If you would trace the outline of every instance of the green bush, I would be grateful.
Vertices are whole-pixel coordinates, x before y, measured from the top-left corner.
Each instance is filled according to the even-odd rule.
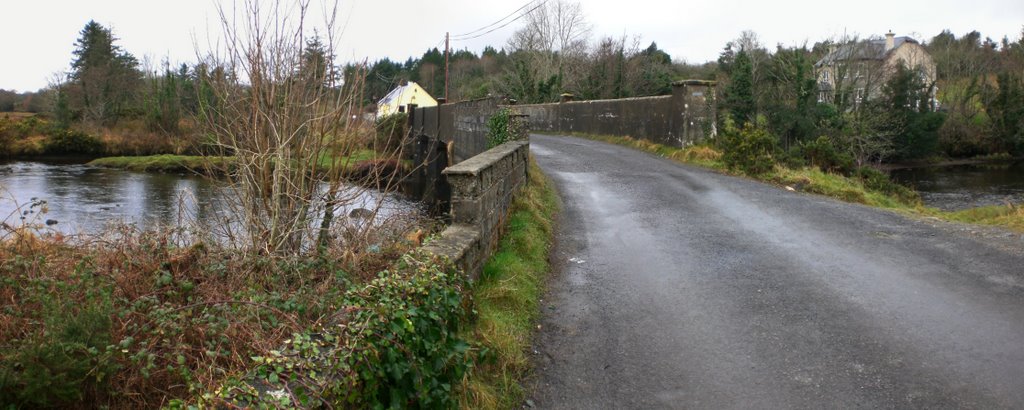
[[[738,170],[750,175],[759,175],[772,170],[776,162],[778,147],[777,139],[764,128],[761,124],[755,125],[748,123],[744,125],[742,129],[736,129],[730,120],[726,120],[726,127],[718,141],[719,147],[723,153],[722,159],[728,167]]]
[[[374,138],[372,149],[380,153],[391,152],[398,152],[401,148],[402,144],[408,133],[408,113],[397,113],[378,118],[375,123],[375,140]]]
[[[848,153],[844,152],[829,138],[824,135],[814,140],[802,142],[798,145],[797,149],[807,164],[817,167],[824,171],[837,173],[848,174],[854,169],[854,160]]]
[[[347,408],[452,408],[456,406],[452,393],[472,363],[471,347],[458,336],[459,326],[467,311],[468,299],[463,297],[465,282],[464,276],[450,265],[425,254],[411,254],[403,257],[395,270],[383,272],[369,284],[346,292],[340,323],[315,332],[295,336],[278,355],[254,358],[257,367],[244,377],[218,389],[223,400],[252,407],[315,407],[319,404]],[[282,391],[279,395],[269,395],[256,390],[253,386],[263,386],[262,391]]]
[[[99,139],[84,132],[68,129],[70,130],[57,131],[48,137],[44,143],[44,149],[47,154],[82,154],[86,155],[99,154],[104,151],[104,144]]]
[[[914,205],[919,204],[921,200],[919,193],[910,188],[895,182],[890,178],[888,174],[870,167],[860,167],[855,171],[855,176],[861,180],[865,187],[871,190],[895,197],[902,202],[907,204]]]
[[[110,358],[117,353],[111,346],[111,316],[114,310],[110,297],[112,289],[103,285],[91,272],[82,272],[76,275],[80,285],[92,289],[82,302],[50,293],[53,288],[72,287],[74,283],[55,283],[48,280],[32,279],[22,287],[23,292],[35,294],[31,299],[42,301],[40,320],[46,331],[30,339],[20,341],[24,348],[12,349],[4,348],[4,358],[0,362],[0,402],[29,407],[60,407],[72,405],[104,394],[108,380],[119,368],[118,363]]]
[[[951,115],[938,130],[939,137],[938,144],[940,150],[943,154],[953,157],[971,157],[999,152],[999,144],[988,134],[984,119],[985,115],[981,113],[971,120],[959,115]]]

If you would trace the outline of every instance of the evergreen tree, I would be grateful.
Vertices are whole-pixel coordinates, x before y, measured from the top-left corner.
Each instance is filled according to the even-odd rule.
[[[726,91],[725,98],[725,105],[729,110],[734,120],[738,124],[753,123],[756,119],[756,104],[753,89],[753,66],[751,61],[745,50],[741,49],[735,56],[732,66],[732,71],[729,84]]]
[[[325,87],[330,87],[336,82],[337,78],[332,62],[334,57],[329,55],[319,36],[315,36],[306,42],[305,48],[302,53],[301,60],[299,66],[299,74],[304,83],[311,86],[318,85]]]
[[[938,140],[938,131],[944,120],[944,115],[931,111],[930,98],[932,86],[923,82],[922,77],[917,70],[913,70],[900,65],[892,76],[883,87],[883,93],[884,97],[880,103],[892,116],[894,123],[892,129],[896,130],[894,141],[897,156],[906,159],[922,158],[934,153]]]
[[[1024,80],[1010,73],[1002,73],[997,76],[998,87],[992,100],[987,106],[987,110],[992,120],[993,133],[999,149],[1017,154],[1024,151]]]
[[[75,42],[74,58],[71,65],[69,99],[70,109],[77,118],[95,124],[111,124],[130,111],[131,103],[141,83],[141,74],[138,70],[138,60],[115,44],[116,39],[110,30],[93,21],[89,21],[82,30],[79,39]]]

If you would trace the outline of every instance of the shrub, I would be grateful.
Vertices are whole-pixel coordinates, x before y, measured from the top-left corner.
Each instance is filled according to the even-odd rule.
[[[815,140],[802,142],[798,145],[797,150],[800,154],[802,158],[806,160],[809,165],[817,167],[826,172],[833,172],[847,174],[853,170],[853,159],[849,154],[844,152],[829,138],[825,136],[821,136]]]
[[[329,248],[323,257],[271,257],[264,255],[240,255],[232,249],[197,244],[184,248],[173,244],[188,227],[158,232],[138,232],[126,225],[94,240],[83,241],[10,232],[11,227],[0,227],[0,408],[153,408],[178,404],[199,404],[199,396],[221,386],[228,375],[246,374],[254,356],[273,357],[289,338],[299,345],[304,342],[290,336],[312,329],[337,331],[340,322],[351,326],[331,343],[369,355],[352,368],[351,381],[391,363],[383,344],[391,342],[394,350],[405,349],[425,358],[409,379],[426,374],[436,381],[440,376],[420,370],[436,362],[437,356],[430,356],[415,342],[452,334],[419,326],[426,321],[450,318],[438,303],[460,301],[443,287],[450,286],[456,293],[459,278],[441,278],[441,271],[410,266],[371,284],[351,285],[375,274],[410,247],[402,236],[407,225],[396,225],[400,231],[361,230],[360,243]],[[391,335],[398,317],[407,317],[417,331],[379,340],[375,335]],[[388,302],[376,296],[356,304],[378,287],[388,287]],[[379,249],[363,251],[371,243]],[[409,310],[392,314],[405,306]]]
[[[25,339],[14,342],[22,344],[24,348],[5,351],[12,355],[0,361],[0,402],[32,407],[54,407],[94,399],[106,389],[106,385],[119,367],[118,363],[110,359],[116,352],[110,348],[113,307],[111,300],[112,289],[104,284],[84,264],[80,264],[68,282],[62,283],[42,278],[32,278],[20,283],[24,299],[38,302],[39,324],[45,328],[44,332],[28,333]],[[80,287],[91,289],[79,300],[65,297],[58,289]],[[4,286],[20,286],[11,283]],[[16,281],[13,276],[6,280]]]
[[[757,175],[765,173],[773,169],[775,162],[776,153],[778,150],[776,138],[772,135],[760,124],[755,126],[749,123],[745,124],[742,129],[736,129],[728,120],[726,128],[718,142],[723,154],[722,159],[728,167],[738,170],[750,175]]]
[[[468,344],[457,336],[460,322],[464,319],[469,301],[463,297],[465,277],[451,266],[427,254],[414,253],[404,256],[395,270],[383,272],[367,285],[348,291],[344,297],[344,311],[337,324],[318,331],[295,335],[282,351],[254,359],[256,367],[244,376],[220,388],[220,400],[249,407],[315,407],[319,404],[347,408],[454,408],[455,404],[452,393],[469,368],[472,357]]]
[[[938,144],[942,153],[954,157],[971,157],[999,151],[993,140],[986,136],[985,125],[979,124],[980,120],[971,121],[959,115],[951,115],[938,130],[939,137]],[[982,118],[985,114],[980,114],[975,118]]]
[[[57,131],[48,137],[44,143],[44,149],[47,154],[101,154],[104,150],[104,144],[97,138],[81,131],[73,130],[69,130]]]
[[[878,192],[894,197],[906,204],[915,205],[921,202],[920,194],[912,189],[893,181],[888,174],[870,167],[861,167],[856,170],[855,174],[862,182],[866,188]]]
[[[376,134],[373,143],[372,149],[378,152],[397,152],[401,149],[403,141],[408,133],[408,113],[396,113],[378,118],[375,123]]]

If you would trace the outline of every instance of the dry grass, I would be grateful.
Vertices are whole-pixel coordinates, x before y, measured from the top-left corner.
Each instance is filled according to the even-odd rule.
[[[37,116],[35,113],[19,112],[2,112],[0,115],[0,119],[19,120],[25,119],[25,118]]]

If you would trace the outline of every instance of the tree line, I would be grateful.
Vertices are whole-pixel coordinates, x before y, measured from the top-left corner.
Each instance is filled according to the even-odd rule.
[[[653,42],[644,48],[636,37],[605,37],[594,40],[579,3],[552,0],[525,16],[525,22],[502,48],[488,47],[479,55],[464,49],[450,53],[450,100],[455,101],[500,95],[525,103],[557,102],[564,92],[586,100],[670,94],[674,79],[718,79],[719,130],[728,118],[741,127],[744,123],[761,124],[784,150],[799,150],[802,144],[826,141],[858,164],[925,159],[935,157],[966,157],[994,154],[1024,155],[1024,39],[994,41],[974,31],[958,37],[947,30],[929,39],[918,39],[936,64],[937,78],[929,82],[917,75],[917,67],[896,67],[892,74],[884,67],[857,67],[857,75],[869,78],[871,99],[857,94],[851,83],[840,89],[834,100],[821,100],[816,63],[838,46],[855,46],[882,39],[849,37],[819,41],[811,45],[765,47],[755,33],[747,31],[726,45],[717,61],[697,65],[675,60]],[[345,74],[366,73],[366,81],[360,91],[365,105],[371,106],[402,81],[416,81],[435,97],[444,95],[444,52],[433,47],[420,56],[399,63],[386,58],[369,64],[348,64],[344,69]],[[936,94],[938,105],[931,102],[932,92]]]
[[[861,43],[859,38],[831,39],[810,45],[765,47],[754,32],[745,32],[725,46],[717,61],[697,65],[675,60],[654,41],[643,47],[638,37],[593,37],[580,4],[564,0],[551,0],[524,16],[522,25],[501,48],[487,46],[480,54],[464,49],[449,54],[449,100],[456,101],[500,95],[525,103],[556,102],[564,92],[586,100],[670,94],[672,81],[683,79],[717,79],[721,129],[725,120],[763,125],[786,151],[824,138],[859,163],[910,160],[939,156],[964,157],[1001,153],[1024,155],[1024,39],[994,41],[975,31],[959,36],[947,30],[921,42],[936,64],[938,76],[933,83],[925,83],[909,66],[892,75],[877,75],[877,97],[863,103],[849,90],[837,90],[836,100],[821,100],[815,64],[837,46]],[[227,70],[204,63],[142,67],[138,59],[118,46],[111,30],[91,21],[80,32],[68,74],[55,78],[51,86],[34,94],[0,91],[0,111],[29,111],[49,114],[60,126],[110,127],[127,122],[173,136],[185,133],[189,119],[202,115],[202,107],[217,103],[209,84],[232,74]],[[375,103],[403,81],[416,81],[434,96],[445,96],[445,52],[435,47],[414,58],[333,65],[333,57],[324,53],[318,39],[312,39],[306,51],[342,85],[338,92],[356,96],[366,112],[374,111]],[[939,106],[921,103],[936,89]]]
[[[804,145],[821,140],[848,154],[858,163],[925,159],[931,157],[967,157],[1000,153],[1015,155],[1024,155],[1024,90],[1021,79],[1024,74],[1024,36],[1014,42],[1006,38],[998,43],[990,39],[981,40],[981,34],[975,31],[958,38],[947,30],[924,42],[923,46],[936,65],[937,76],[934,81],[925,80],[916,67],[857,66],[857,75],[875,82],[877,97],[861,100],[851,89],[838,86],[834,100],[822,101],[814,64],[838,46],[864,44],[862,39],[850,38],[819,42],[811,46],[777,47],[772,52],[759,43],[756,33],[746,32],[726,46],[718,59],[717,74],[720,83],[720,119],[730,119],[741,125],[748,122],[764,126],[785,150],[798,150]],[[937,104],[929,98],[936,93]]]

